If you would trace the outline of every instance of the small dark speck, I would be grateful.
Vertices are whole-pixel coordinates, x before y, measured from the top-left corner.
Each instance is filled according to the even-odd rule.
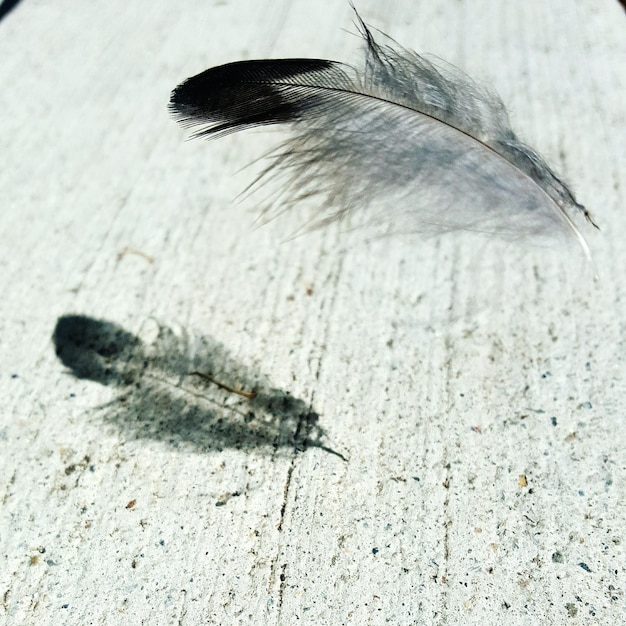
[[[541,378],[544,379],[545,379],[551,376],[552,375],[550,371],[546,371],[545,373],[541,374]]]
[[[61,605],[61,608],[66,609],[69,607],[69,604],[65,604]]]
[[[592,571],[586,563],[582,562],[578,563],[578,564],[581,568],[590,573],[592,572]]]
[[[552,426],[556,426],[557,424],[557,418],[553,416],[552,418],[551,416],[551,424]]]
[[[14,374],[11,375],[12,380],[13,379],[15,379],[19,378],[19,375],[14,373]]]
[[[307,416],[307,420],[308,424],[316,424],[319,420],[319,416],[318,414],[314,412],[310,412]]]
[[[46,564],[51,567],[57,565],[55,561],[52,559],[48,559],[47,561],[46,559]]]
[[[588,401],[585,402],[580,404],[578,407],[580,409],[584,408],[585,409],[592,409],[592,403]]]
[[[162,538],[159,542],[160,547],[161,546],[164,546],[165,544],[165,542]]]
[[[379,549],[375,547],[375,548],[372,549],[372,554],[375,555],[379,552]]]
[[[564,557],[562,553],[558,551],[555,551],[552,555],[552,562],[557,563],[563,563],[564,561]]]
[[[76,397],[75,393],[70,393],[69,396],[70,398],[74,398]]]
[[[420,481],[420,478],[416,476],[411,477],[414,478],[412,479],[418,482]]]
[[[579,496],[583,496],[585,495],[583,490],[578,490],[578,494]]]

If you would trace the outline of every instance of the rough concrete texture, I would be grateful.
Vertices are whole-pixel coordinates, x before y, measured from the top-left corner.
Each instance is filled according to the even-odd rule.
[[[307,215],[297,209],[257,229],[255,201],[233,202],[257,168],[238,171],[276,143],[276,132],[256,131],[215,141],[189,141],[165,110],[170,91],[180,80],[215,64],[258,57],[314,56],[352,61],[357,53],[350,7],[344,1],[94,2],[23,0],[0,22],[0,287],[0,503],[0,619],[9,624],[330,624],[620,624],[626,619],[626,364],[626,253],[626,14],[617,1],[365,1],[357,5],[364,18],[405,45],[443,57],[499,90],[517,130],[563,172],[603,229],[588,236],[600,281],[575,248],[547,249],[460,233],[436,238],[359,236],[336,225],[290,239]],[[235,389],[258,391],[252,401],[191,374],[198,370]]]

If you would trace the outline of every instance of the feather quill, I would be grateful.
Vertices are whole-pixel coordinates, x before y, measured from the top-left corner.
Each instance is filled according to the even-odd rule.
[[[288,123],[292,136],[270,155],[270,164],[255,182],[264,177],[284,176],[287,190],[269,205],[281,204],[284,209],[311,195],[319,199],[314,226],[344,217],[357,210],[375,207],[378,217],[405,231],[440,232],[460,229],[497,234],[504,237],[537,239],[562,234],[574,235],[589,257],[587,244],[571,218],[578,213],[595,226],[587,210],[575,200],[573,194],[536,151],[521,142],[511,128],[504,105],[500,99],[449,63],[433,61],[403,47],[381,33],[384,43],[380,45],[357,12],[357,26],[365,44],[362,66],[356,68],[336,61],[316,59],[284,59],[235,62],[207,70],[184,81],[172,91],[169,107],[174,117],[185,126],[202,126],[192,137],[218,137],[253,127]]]

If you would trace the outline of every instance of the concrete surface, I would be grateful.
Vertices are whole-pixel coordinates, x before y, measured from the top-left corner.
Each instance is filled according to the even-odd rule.
[[[346,1],[88,2],[22,0],[0,23],[0,276],[2,295],[0,325],[0,620],[7,624],[620,624],[626,620],[626,404],[625,328],[626,140],[626,14],[617,1],[358,2],[362,17],[409,47],[437,54],[496,87],[510,109],[515,128],[563,171],[603,229],[597,236],[587,230],[600,281],[573,248],[554,250],[491,242],[469,235],[380,239],[350,235],[337,225],[290,240],[304,216],[295,211],[257,229],[254,201],[232,202],[254,173],[240,169],[276,142],[276,132],[254,132],[213,142],[190,142],[165,111],[170,91],[180,80],[215,64],[254,57],[311,56],[352,60],[358,47]],[[252,401],[188,374],[206,372],[223,384],[259,392]]]

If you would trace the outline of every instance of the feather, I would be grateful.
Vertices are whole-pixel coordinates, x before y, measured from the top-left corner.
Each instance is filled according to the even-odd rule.
[[[538,153],[520,141],[510,126],[507,113],[501,99],[443,60],[434,61],[406,49],[381,33],[385,43],[379,44],[357,13],[357,27],[365,43],[363,64],[356,68],[335,61],[316,59],[290,59],[243,61],[212,68],[182,82],[171,94],[170,111],[183,126],[202,126],[192,137],[218,137],[256,126],[288,124],[293,135],[270,155],[271,162],[258,179],[275,176],[284,177],[285,189],[268,206],[282,205],[283,209],[312,196],[319,199],[314,226],[350,215],[355,211],[373,207],[377,220],[388,221],[401,231],[440,232],[462,229],[495,234],[508,238],[553,239],[555,235],[573,234],[589,257],[588,246],[571,218],[578,213],[595,226],[590,215]]]

